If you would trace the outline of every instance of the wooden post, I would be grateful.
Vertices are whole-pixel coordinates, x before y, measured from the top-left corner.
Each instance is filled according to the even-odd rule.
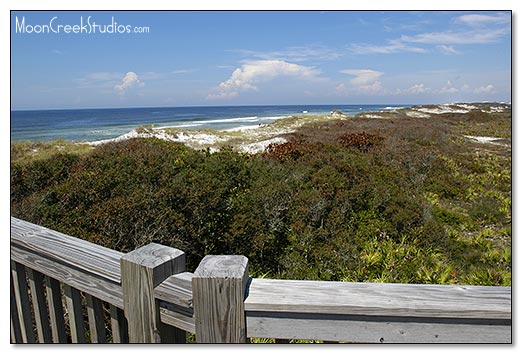
[[[125,255],[120,260],[121,274],[125,316],[128,322],[129,338],[129,343],[164,343],[176,337],[176,333],[169,333],[169,328],[161,323],[158,303],[154,297],[154,288],[171,275],[185,271],[185,253],[179,250],[162,245],[151,243]]]
[[[248,259],[243,256],[206,256],[201,262],[196,270],[192,279],[194,313],[195,319],[196,339],[198,343],[245,343],[247,339],[246,330],[246,320],[244,308],[245,292],[248,280]]]

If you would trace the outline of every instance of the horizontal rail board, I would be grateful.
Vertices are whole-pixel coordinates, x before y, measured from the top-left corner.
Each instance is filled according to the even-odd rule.
[[[436,317],[444,318],[511,319],[511,287],[503,287],[405,284],[330,282],[261,279],[252,279],[245,303],[245,311],[252,311],[304,313],[342,314],[353,315],[386,316]]]
[[[393,318],[362,316],[330,315],[300,315],[280,313],[259,313],[247,312],[247,336],[252,337],[271,338],[278,337],[290,339],[299,339],[370,343],[507,343],[511,343],[511,326],[497,321],[493,324],[488,324],[484,321],[465,321],[458,323],[456,319],[440,321],[423,318]]]
[[[114,282],[120,283],[120,259],[123,253],[101,246],[37,225],[12,217],[11,218],[11,244],[23,247],[43,256],[73,265],[77,268],[83,269],[95,275],[103,277]]]
[[[169,277],[154,289],[155,298],[171,303],[192,312],[193,307],[192,300],[192,281],[193,273],[187,272],[176,274]]]
[[[170,306],[166,303],[160,302],[160,316],[161,322],[178,328],[185,331],[195,333],[195,324],[194,317],[191,315],[185,314],[177,309],[175,310]]]

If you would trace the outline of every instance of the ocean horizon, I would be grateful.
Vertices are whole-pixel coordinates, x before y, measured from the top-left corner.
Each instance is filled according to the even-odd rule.
[[[247,106],[207,106],[173,107],[115,108],[32,110],[11,110],[11,141],[50,141],[60,139],[77,142],[92,142],[116,138],[142,126],[161,128],[170,127],[189,130],[198,129],[226,130],[268,124],[276,120],[298,115],[321,115],[328,114],[335,109],[349,115],[360,113],[411,107],[410,104],[393,105],[387,104],[374,104],[370,105],[269,105]]]

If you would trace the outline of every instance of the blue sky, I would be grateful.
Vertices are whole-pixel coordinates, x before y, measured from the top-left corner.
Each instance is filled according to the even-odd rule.
[[[11,13],[11,109],[22,109],[208,105],[297,104],[440,103],[462,101],[511,101],[511,12],[488,11],[470,12],[403,12],[296,11],[290,12],[98,12],[24,11]],[[89,23],[97,23],[96,33],[65,33],[67,26],[86,24],[90,15]],[[122,29],[131,29],[130,33],[98,33],[114,22]],[[47,26],[60,33],[34,33]],[[135,27],[149,27],[148,33],[132,33]]]

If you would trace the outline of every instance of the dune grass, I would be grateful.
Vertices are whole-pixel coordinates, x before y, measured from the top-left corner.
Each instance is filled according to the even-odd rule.
[[[27,163],[38,160],[46,160],[50,159],[57,154],[69,154],[82,155],[93,150],[93,147],[85,144],[70,142],[62,139],[47,142],[17,141],[11,142],[10,155],[12,163]]]

